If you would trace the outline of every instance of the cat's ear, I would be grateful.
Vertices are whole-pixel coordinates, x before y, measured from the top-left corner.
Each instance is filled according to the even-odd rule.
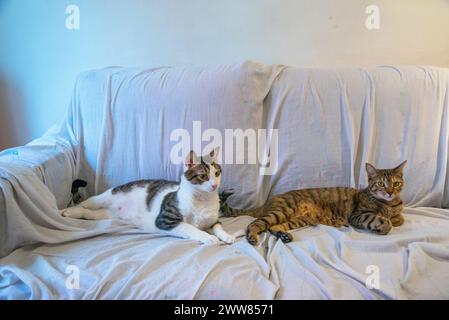
[[[220,150],[220,147],[218,146],[214,148],[209,154],[210,159],[214,162],[216,162],[218,158],[218,154]]]
[[[377,169],[372,165],[368,163],[366,163],[366,171],[369,178],[370,178],[374,177],[377,173]]]
[[[399,165],[395,168],[393,170],[397,173],[398,173],[402,174],[403,172],[403,170],[407,162],[407,160],[404,161]]]
[[[191,168],[193,165],[198,163],[198,158],[196,154],[192,149],[187,155],[185,159],[185,163],[184,163],[186,168]]]

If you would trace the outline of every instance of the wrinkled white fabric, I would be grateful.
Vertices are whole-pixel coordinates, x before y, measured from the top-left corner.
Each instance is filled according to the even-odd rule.
[[[80,144],[76,173],[87,181],[89,194],[97,194],[113,186],[142,178],[165,179],[179,181],[183,168],[183,164],[173,164],[171,158],[171,150],[177,145],[179,140],[171,141],[171,134],[178,129],[186,129],[190,135],[190,146],[197,152],[201,152],[195,145],[199,142],[201,149],[206,147],[209,141],[198,141],[193,130],[193,121],[201,121],[201,133],[206,133],[206,129],[218,129],[225,140],[225,129],[252,129],[257,130],[263,127],[263,102],[269,91],[274,80],[284,67],[275,65],[267,66],[251,62],[214,67],[185,67],[148,69],[109,68],[81,74],[78,78],[68,120]],[[230,188],[237,185],[242,187],[244,204],[252,206],[257,196],[257,181],[259,173],[257,164],[223,164],[222,188]],[[223,144],[219,157],[226,152]]]
[[[294,231],[294,241],[286,245],[267,234],[262,237],[263,241],[255,248],[242,238],[234,245],[201,245],[191,241],[131,230],[55,245],[37,245],[20,248],[0,261],[0,299],[16,298],[25,299],[433,299],[449,299],[449,214],[447,210],[432,208],[406,208],[406,222],[401,228],[395,228],[387,237],[356,231],[351,228],[334,228],[321,225]],[[231,233],[239,231],[253,220],[249,216],[223,220],[224,228]],[[79,289],[66,288],[66,282],[73,273],[73,265],[79,269]],[[366,283],[372,274],[372,265],[377,269],[379,277],[378,288],[368,289]]]
[[[449,70],[431,67],[383,67],[367,69],[309,69],[262,65],[250,62],[235,65],[216,67],[187,67],[150,69],[107,68],[84,73],[78,78],[66,119],[42,137],[23,147],[13,148],[0,153],[0,256],[0,298],[48,299],[81,298],[227,299],[366,298],[449,298],[449,210],[439,208],[448,206],[447,169],[449,86]],[[388,236],[379,236],[344,228],[339,229],[323,226],[294,231],[295,241],[286,245],[267,235],[258,247],[252,247],[243,239],[231,246],[202,246],[191,241],[140,232],[131,226],[117,220],[87,221],[62,218],[57,211],[68,204],[72,180],[79,178],[89,181],[84,196],[98,193],[112,186],[136,179],[149,178],[178,180],[183,166],[170,163],[170,150],[176,142],[170,141],[170,133],[178,127],[192,131],[192,122],[201,120],[202,129],[279,129],[278,171],[272,176],[260,176],[258,165],[223,164],[222,189],[235,188],[236,194],[229,199],[232,205],[243,208],[262,204],[271,195],[302,187],[347,186],[363,187],[367,182],[363,164],[367,161],[379,167],[391,167],[406,159],[404,200],[406,204],[404,227],[396,228]],[[67,266],[76,266],[80,272],[80,289],[67,289]],[[224,220],[224,227],[231,232],[243,229],[252,219],[247,217]],[[369,265],[379,269],[379,288],[368,289],[365,283],[369,274]]]
[[[184,128],[192,132],[193,121],[201,121],[203,131],[209,128],[224,129],[262,128],[263,102],[275,78],[283,68],[282,66],[268,66],[248,61],[238,64],[213,67],[169,67],[152,69],[124,68],[113,67],[83,73],[78,77],[66,119],[42,137],[25,146],[6,150],[0,156],[0,256],[7,254],[17,247],[34,242],[56,243],[124,229],[122,225],[116,222],[69,221],[59,216],[57,209],[65,208],[69,200],[72,181],[78,178],[86,180],[88,184],[80,193],[85,197],[100,193],[111,187],[138,179],[163,179],[179,181],[183,168],[182,163],[174,164],[170,161],[170,150],[178,141],[169,140],[173,129]],[[246,191],[246,204],[251,205],[257,195],[258,165],[223,165],[223,188],[227,189],[234,185],[242,186]]]
[[[315,187],[330,187],[339,186],[364,187],[368,183],[364,164],[368,162],[379,168],[391,168],[406,160],[405,175],[406,182],[402,197],[406,205],[415,207],[422,206],[440,207],[448,205],[447,186],[449,103],[449,69],[422,67],[379,67],[368,69],[320,69],[286,68],[275,82],[265,103],[266,127],[279,129],[279,150],[278,171],[275,175],[265,178],[262,201],[271,195],[285,192],[292,189]]]

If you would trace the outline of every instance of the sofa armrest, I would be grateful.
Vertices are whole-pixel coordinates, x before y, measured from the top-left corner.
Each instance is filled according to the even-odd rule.
[[[54,134],[47,134],[22,147],[8,149],[0,153],[0,256],[6,255],[16,248],[28,244],[39,242],[52,242],[52,230],[64,229],[64,223],[59,215],[58,209],[66,206],[70,198],[71,184],[75,174],[75,154],[72,145],[65,139]]]
[[[21,176],[30,174],[30,172],[34,173],[38,178],[49,190],[54,196],[56,200],[58,208],[65,208],[70,199],[71,187],[75,174],[75,154],[71,145],[65,139],[61,139],[56,135],[50,134],[35,140],[24,146],[8,149],[0,153],[0,177],[4,179],[8,176],[14,176],[20,180]]]

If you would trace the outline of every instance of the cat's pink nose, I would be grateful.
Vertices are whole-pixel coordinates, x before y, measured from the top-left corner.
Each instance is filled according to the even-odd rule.
[[[213,191],[215,191],[217,189],[218,185],[216,184],[214,184],[211,186]]]

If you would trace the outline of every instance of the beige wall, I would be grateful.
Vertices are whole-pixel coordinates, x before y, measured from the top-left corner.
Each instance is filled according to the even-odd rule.
[[[186,64],[225,63],[247,59],[301,66],[324,66],[396,64],[449,66],[449,0],[225,0],[157,0],[0,0],[0,148],[22,144],[40,135],[52,124],[61,119],[67,107],[75,75],[83,70],[111,65],[136,66],[152,66]],[[69,31],[65,26],[67,4],[77,4],[80,10],[81,29]],[[380,30],[367,30],[365,8],[372,3],[380,8]]]

